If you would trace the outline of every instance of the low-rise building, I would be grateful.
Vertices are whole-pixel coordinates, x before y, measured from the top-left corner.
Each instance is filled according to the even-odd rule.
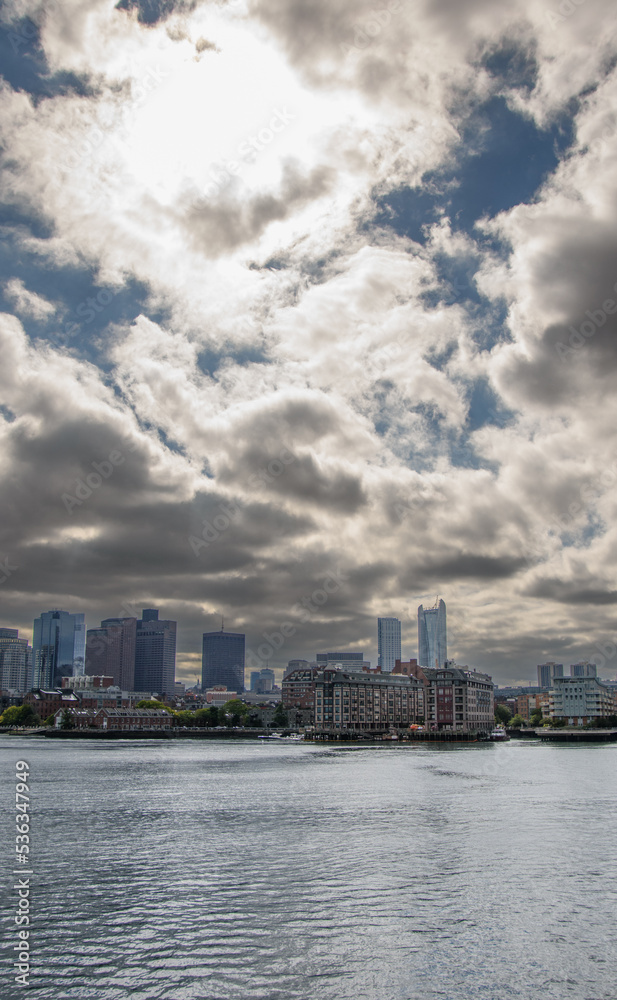
[[[80,707],[80,700],[70,691],[63,691],[60,689],[53,689],[49,690],[41,689],[37,689],[25,695],[22,703],[30,705],[43,721],[53,714],[57,713],[59,709]]]
[[[122,709],[106,709],[98,710],[94,717],[94,725],[98,728],[105,730],[119,730],[170,729],[173,724],[173,717],[163,709],[138,709],[134,708]]]
[[[68,718],[72,724],[70,728],[94,728],[104,730],[120,730],[133,731],[137,730],[166,729],[171,728],[173,724],[173,717],[163,709],[110,708],[96,709],[73,708],[69,709]],[[66,718],[66,706],[55,713],[54,726],[61,729]]]
[[[613,715],[617,714],[617,699],[614,693],[594,677],[573,676],[575,677],[555,677],[549,695],[550,717],[566,719],[568,724],[576,726],[595,722]]]
[[[218,707],[223,707],[227,701],[238,698],[238,693],[232,690],[228,690],[226,686],[222,685],[218,685],[208,689],[204,692],[206,704]]]

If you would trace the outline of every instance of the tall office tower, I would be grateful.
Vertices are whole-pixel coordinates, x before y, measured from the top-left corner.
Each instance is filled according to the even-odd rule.
[[[12,691],[23,693],[27,691],[31,675],[32,663],[32,649],[29,645],[27,640],[18,638],[18,629],[6,628],[0,628],[0,688],[4,691]]]
[[[158,620],[158,609],[143,609],[142,619],[137,621],[136,633],[134,690],[153,693],[163,696],[173,697],[175,688],[176,637],[177,622],[169,620]]]
[[[62,610],[43,612],[34,620],[33,639],[32,687],[44,689],[61,685],[61,676],[79,676],[84,674],[85,640],[86,636],[84,613],[72,614]]]
[[[563,665],[551,661],[537,666],[538,686],[543,689],[550,689],[553,681],[555,677],[563,677]]]
[[[103,676],[113,676],[113,683],[125,691],[134,691],[137,623],[137,618],[110,618],[101,622],[101,627],[87,630],[85,669],[86,675]]]
[[[395,618],[378,618],[378,664],[381,668],[383,672],[392,672],[395,666],[396,660],[401,660],[401,623],[399,619]]]
[[[597,665],[588,661],[584,661],[582,662],[570,665],[570,677],[597,677]]]
[[[251,671],[250,676],[250,692],[257,692],[260,678],[260,671]]]
[[[269,668],[264,668],[260,671],[256,691],[263,694],[272,692],[275,685],[275,674],[273,670]]]
[[[216,685],[225,686],[230,690],[241,693],[244,689],[245,649],[245,634],[226,632],[222,629],[217,632],[204,633],[202,644],[202,687],[203,691]]]
[[[442,599],[438,599],[433,607],[424,609],[422,604],[418,608],[418,665],[433,668],[442,668],[447,658],[446,604]]]

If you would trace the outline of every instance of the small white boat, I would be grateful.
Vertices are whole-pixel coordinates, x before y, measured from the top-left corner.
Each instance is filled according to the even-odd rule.
[[[490,739],[492,741],[505,741],[510,739],[510,738],[505,729],[501,727],[497,727],[491,732]]]

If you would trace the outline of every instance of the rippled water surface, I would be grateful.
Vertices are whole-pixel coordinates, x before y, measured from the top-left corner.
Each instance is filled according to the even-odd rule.
[[[77,742],[4,737],[1,741],[3,801],[12,802],[13,763],[21,757],[31,765],[33,902],[36,919],[33,944],[33,977],[27,994],[5,977],[0,996],[81,1000],[402,1000],[494,998],[616,1000],[617,745],[541,745],[535,742],[423,748],[414,746],[318,747],[308,744],[176,741]],[[14,835],[12,808],[3,818],[2,840],[10,860]],[[11,920],[15,902],[9,892],[8,916]]]

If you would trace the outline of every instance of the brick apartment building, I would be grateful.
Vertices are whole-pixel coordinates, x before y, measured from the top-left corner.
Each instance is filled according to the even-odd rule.
[[[422,683],[414,678],[390,673],[380,674],[371,674],[359,671],[347,672],[334,669],[327,669],[317,674],[315,681],[315,727],[319,730],[366,732],[382,732],[391,729],[407,728],[418,718],[418,696]]]

